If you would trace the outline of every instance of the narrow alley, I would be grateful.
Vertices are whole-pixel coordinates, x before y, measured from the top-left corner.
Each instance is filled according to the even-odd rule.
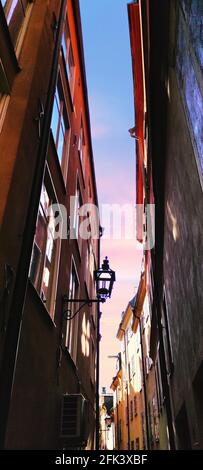
[[[151,452],[166,451],[203,450],[203,196],[203,4],[202,0],[65,0],[0,0],[0,450],[55,451],[55,464],[75,464],[85,467],[92,463],[112,463],[112,456],[128,455],[129,463],[144,464]],[[99,451],[104,452],[104,462],[90,459]]]

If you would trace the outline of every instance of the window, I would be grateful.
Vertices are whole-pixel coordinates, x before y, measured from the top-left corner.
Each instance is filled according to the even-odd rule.
[[[139,438],[140,437],[136,438],[136,446],[135,450],[140,450],[140,445]]]
[[[94,252],[93,249],[92,244],[90,244],[90,262],[89,267],[92,283],[94,278],[95,262]]]
[[[95,292],[95,285],[93,281],[94,277],[94,270],[96,269],[95,264],[95,259],[93,250],[92,245],[87,242],[86,259],[85,279],[87,289],[89,298],[90,297],[94,297],[96,295]],[[97,305],[93,305],[92,309],[92,313],[93,319],[95,322],[96,306]]]
[[[129,344],[132,334],[131,329],[129,326],[127,330],[126,331],[126,335],[127,341]]]
[[[138,397],[134,396],[134,415],[136,418],[137,414],[137,398]]]
[[[65,345],[66,347],[69,351],[74,361],[76,362],[77,354],[77,339],[78,333],[77,335],[78,325],[78,315],[76,315],[73,319],[69,320],[67,320],[66,326],[66,330]],[[72,299],[78,299],[79,297],[79,281],[74,260],[72,259],[70,276],[69,287],[69,298]],[[69,310],[70,308],[71,316],[73,316],[78,307],[78,303],[70,303],[68,306]]]
[[[49,185],[45,182],[42,188],[38,216],[35,237],[33,247],[29,276],[32,282],[50,313],[53,317],[54,295],[56,286],[54,286],[55,280],[55,273],[58,255],[58,240],[55,239],[55,234],[54,213],[51,205],[56,202],[54,198],[53,191],[50,184]]]
[[[89,291],[89,265],[90,259],[89,261],[90,254],[89,249],[89,245],[87,242],[86,258],[86,264],[85,275],[85,279],[88,291]]]
[[[119,422],[118,437],[119,445],[121,443],[122,439],[122,421],[120,418]]]
[[[136,374],[135,373],[135,357],[136,356],[132,355],[131,362],[131,367],[132,375]]]
[[[91,199],[92,198],[91,183],[89,178],[88,185],[88,198]]]
[[[131,379],[131,370],[130,361],[128,364],[128,376],[130,382]]]
[[[80,208],[82,205],[82,200],[80,188],[79,186],[79,182],[77,182],[75,197],[74,216],[73,221],[74,235],[77,240],[81,239],[80,238],[79,236],[80,218]]]
[[[131,399],[130,404],[130,418],[132,422],[133,419],[133,402]]]
[[[146,434],[145,425],[146,427],[145,416],[143,412],[141,415],[142,431],[142,445],[144,450],[146,447]]]
[[[90,377],[93,385],[94,383],[95,385],[95,373],[96,369],[95,358],[95,347],[93,338],[91,335],[91,347],[90,364]]]
[[[78,140],[78,151],[79,157],[83,168],[84,166],[84,153],[85,141],[84,130],[82,118],[81,117],[80,132]]]
[[[127,405],[125,410],[126,412],[126,425],[128,425],[128,408]]]
[[[5,14],[7,23],[13,44],[15,45],[17,41],[18,35],[25,17],[27,5],[33,1],[31,0],[1,0],[2,5],[4,9]]]
[[[52,114],[51,127],[52,132],[56,148],[58,157],[61,167],[63,174],[66,172],[68,158],[67,157],[67,148],[68,138],[70,131],[70,126],[66,109],[64,96],[63,94],[62,85],[60,77],[59,77],[57,86],[54,98],[53,110]]]
[[[62,50],[66,68],[67,75],[69,82],[71,93],[72,95],[73,93],[74,80],[75,70],[75,66],[73,52],[70,37],[70,33],[68,25],[67,18],[66,19],[64,29],[62,37]]]

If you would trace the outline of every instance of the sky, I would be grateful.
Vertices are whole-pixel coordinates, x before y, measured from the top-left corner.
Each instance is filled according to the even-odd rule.
[[[86,70],[93,146],[99,202],[101,213],[104,204],[131,204],[135,207],[135,183],[136,179],[135,168],[135,142],[130,136],[128,129],[134,127],[134,105],[132,71],[127,9],[127,2],[123,0],[80,0]],[[122,313],[127,306],[128,302],[135,294],[139,282],[142,253],[141,248],[135,238],[118,240],[102,238],[101,243],[101,260],[107,255],[110,261],[110,267],[116,271],[116,280],[111,299],[101,306],[102,315],[101,319],[100,368],[100,387],[106,387],[109,392],[113,376],[116,374],[116,358],[108,358],[109,355],[117,355],[120,350],[120,344],[116,337]]]

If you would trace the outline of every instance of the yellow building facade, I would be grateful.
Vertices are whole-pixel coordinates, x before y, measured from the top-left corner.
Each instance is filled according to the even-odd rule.
[[[146,282],[144,274],[142,274],[136,296],[130,301],[122,315],[121,322],[118,329],[117,336],[121,343],[121,351],[118,356],[117,373],[113,380],[111,387],[114,392],[114,412],[115,434],[115,449],[132,450],[155,449],[159,448],[159,413],[157,395],[157,390],[154,364],[150,357],[151,316],[150,311],[150,306],[146,289]]]

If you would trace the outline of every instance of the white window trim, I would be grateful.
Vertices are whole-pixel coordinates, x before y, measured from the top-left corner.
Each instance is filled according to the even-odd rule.
[[[53,279],[53,284],[51,296],[50,301],[50,314],[53,320],[55,316],[55,314],[56,300],[58,283],[59,271],[60,263],[61,243],[61,237],[59,237],[56,242],[56,259],[54,268]],[[51,178],[51,173],[47,164],[46,168],[51,184],[54,195],[55,200],[58,205],[60,211],[60,206],[57,197],[52,177]],[[62,213],[61,216],[62,218]]]
[[[8,107],[10,100],[10,95],[3,95],[0,99],[0,132],[1,134],[4,122]]]
[[[79,186],[79,190],[81,199],[81,205],[85,204],[84,203],[83,195],[82,194],[80,182],[79,173],[78,169],[77,168],[76,177],[75,194],[74,194],[76,197],[76,192]],[[80,255],[81,255],[82,251],[82,238],[80,236],[80,223],[79,223],[78,234],[78,239],[76,236],[76,240],[78,247]],[[75,230],[75,224],[76,218],[75,220],[76,210],[74,206],[74,222],[73,229]],[[80,222],[80,215],[79,217],[79,222]],[[76,230],[75,232],[75,237],[76,235]]]
[[[69,24],[68,15],[66,14],[65,22],[64,27],[65,29],[65,25],[67,22],[68,35],[69,35],[67,43],[67,51],[65,59],[65,61],[67,64],[66,60],[69,60],[69,55],[72,54],[73,60],[73,70],[72,80],[71,84],[70,81],[68,77],[67,76],[72,100],[73,102],[75,86],[76,75],[76,71],[75,56],[74,57],[72,42],[71,37]],[[61,48],[62,50],[62,46],[61,44]]]
[[[73,333],[78,331],[79,314],[78,314],[71,320],[67,320],[66,324],[65,341],[65,346],[69,352],[72,358],[75,363],[77,362],[77,357],[78,339],[78,335]],[[69,282],[69,288],[68,292],[70,293],[70,287],[71,279],[73,268],[73,266],[76,274],[78,285],[78,299],[80,296],[80,284],[79,277],[74,257],[72,254],[71,261],[70,277]],[[79,304],[74,304],[76,309],[77,309],[78,305]],[[71,308],[71,303],[69,303],[68,308]]]
[[[64,170],[63,172],[61,167],[61,170],[65,185],[66,187],[67,181],[68,172],[68,168],[70,157],[70,152],[71,132],[72,128],[71,123],[71,119],[70,117],[68,104],[66,99],[66,95],[63,82],[62,75],[60,72],[60,68],[59,67],[59,72],[62,89],[63,96],[66,110],[67,117],[69,125],[68,136],[67,140],[65,144],[65,159]],[[58,84],[58,79],[57,82]]]
[[[50,299],[50,308],[47,307],[46,303],[43,303],[45,308],[46,308],[47,312],[54,323],[55,316],[56,298],[57,294],[58,282],[59,273],[60,261],[61,245],[61,241],[60,236],[56,241],[56,246],[55,261],[53,269],[53,274],[52,287]],[[59,205],[50,171],[47,164],[46,168],[45,173],[45,175],[47,171],[48,178],[50,181],[52,189],[54,195],[55,203]],[[42,280],[41,281],[40,289],[39,291],[34,287],[40,298],[41,298]],[[43,268],[44,270],[45,262],[45,258]],[[59,211],[60,209],[60,204],[59,206]],[[34,243],[33,241],[33,247],[34,245],[35,241]],[[38,211],[39,213],[39,209],[38,207]]]
[[[25,18],[20,29],[15,47],[15,51],[17,59],[18,59],[20,54],[25,36],[25,35],[28,25],[31,15],[32,10],[34,5],[32,4],[34,3],[29,3],[26,8],[26,13]]]
[[[31,15],[33,7],[33,3],[31,3],[27,5],[26,11],[26,15],[19,32],[16,44],[14,47],[16,58],[19,59],[20,54],[25,36],[28,25]],[[4,94],[0,99],[0,132],[1,134],[6,114],[10,100],[10,95],[9,95]]]
[[[86,142],[84,128],[84,121],[82,111],[80,111],[80,121],[79,136],[78,141],[80,140],[81,142],[81,130],[83,131],[82,148],[82,159],[80,154],[79,158],[82,170],[82,173],[84,181],[85,181],[86,165],[86,151],[84,151],[86,148]],[[78,146],[78,154],[79,152],[79,144]],[[85,143],[83,145],[83,139]]]

